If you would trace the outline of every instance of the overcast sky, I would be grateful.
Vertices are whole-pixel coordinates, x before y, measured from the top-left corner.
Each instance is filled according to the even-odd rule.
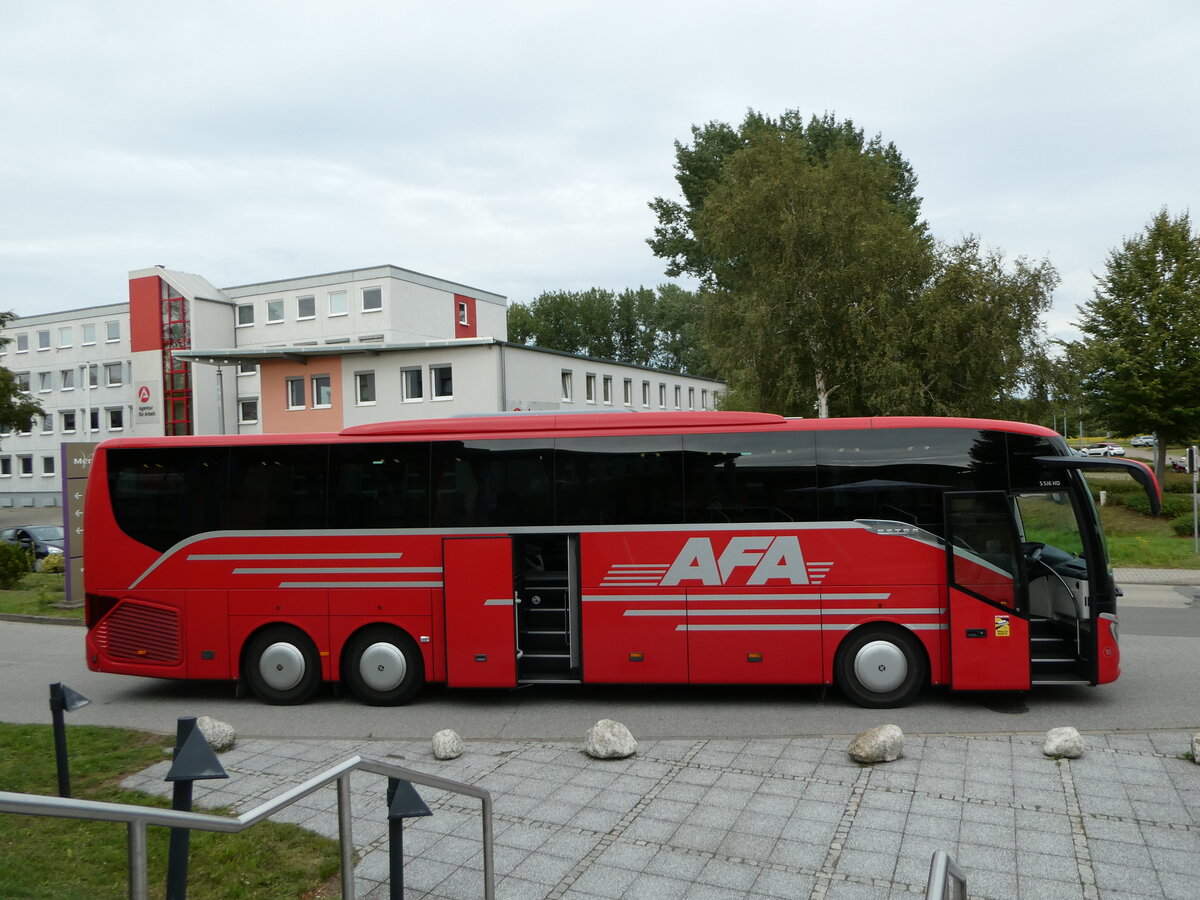
[[[768,114],[832,112],[895,144],[914,167],[932,233],[948,242],[972,232],[1010,257],[1049,258],[1062,277],[1049,329],[1065,333],[1113,247],[1142,229],[1157,209],[1199,210],[1200,5],[1193,2],[742,2],[277,2],[0,2],[0,307],[25,315],[126,300],[128,270],[163,264],[225,286],[388,263],[526,301],[547,289],[651,287],[668,279],[645,243],[656,221],[646,204],[656,196],[676,196],[673,141],[690,141],[690,126],[716,120],[737,123],[749,107]]]

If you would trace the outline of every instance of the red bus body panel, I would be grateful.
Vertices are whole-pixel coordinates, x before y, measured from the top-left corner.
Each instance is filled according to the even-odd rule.
[[[988,603],[952,586],[949,590],[950,602],[950,623],[951,687],[956,690],[1026,690],[1030,688],[1029,643],[1029,626],[1026,620],[1001,607]]]
[[[513,583],[512,541],[506,537],[452,538],[444,540],[447,683],[455,687],[511,687],[516,685],[516,648]]]

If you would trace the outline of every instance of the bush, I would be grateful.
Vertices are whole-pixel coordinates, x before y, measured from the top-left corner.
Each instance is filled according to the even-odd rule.
[[[0,590],[13,590],[31,570],[30,560],[28,554],[17,546],[0,542]]]
[[[1192,537],[1194,533],[1193,517],[1190,511],[1186,514],[1177,516],[1171,519],[1170,524],[1176,535],[1183,537]]]
[[[44,573],[59,574],[65,573],[65,554],[48,554],[42,561],[40,567],[40,571]]]

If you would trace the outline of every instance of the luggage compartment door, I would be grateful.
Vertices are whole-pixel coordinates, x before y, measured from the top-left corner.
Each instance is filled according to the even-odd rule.
[[[448,538],[443,541],[444,593],[446,640],[447,684],[452,687],[510,687],[516,685],[516,655],[512,540],[507,537],[465,538]]]

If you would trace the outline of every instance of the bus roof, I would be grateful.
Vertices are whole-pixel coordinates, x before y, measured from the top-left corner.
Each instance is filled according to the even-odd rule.
[[[871,417],[831,419],[787,418],[770,413],[719,411],[694,411],[612,414],[597,412],[514,412],[436,419],[418,419],[351,426],[335,433],[278,433],[247,435],[218,435],[116,438],[104,441],[105,448],[167,446],[218,446],[226,444],[304,444],[334,442],[341,437],[374,439],[391,437],[453,440],[501,437],[589,436],[658,433],[677,434],[731,431],[759,432],[772,431],[821,431],[847,429],[941,428],[984,429],[1054,437],[1056,432],[1043,426],[1000,420],[942,417]]]

